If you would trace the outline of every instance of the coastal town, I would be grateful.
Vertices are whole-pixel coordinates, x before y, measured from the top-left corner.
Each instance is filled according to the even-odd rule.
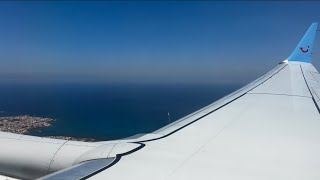
[[[25,115],[23,116],[14,116],[0,117],[0,131],[7,132],[22,134],[26,134],[30,132],[31,130],[35,129],[48,127],[52,126],[53,119],[49,118],[36,117],[34,116]]]
[[[24,135],[29,133],[33,130],[44,128],[49,128],[53,126],[54,119],[50,118],[39,117],[27,115],[23,115],[19,116],[12,116],[0,117],[0,131],[20,134],[24,134]],[[47,138],[61,139],[66,140],[82,141],[89,142],[94,142],[95,140],[96,139],[88,138],[80,138],[64,136],[48,136]]]

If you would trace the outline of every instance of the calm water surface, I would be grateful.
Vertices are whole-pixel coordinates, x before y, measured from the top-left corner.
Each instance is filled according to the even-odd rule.
[[[127,137],[139,133],[146,133],[151,132],[160,128],[168,123],[168,112],[170,112],[171,120],[173,121],[193,112],[226,95],[241,87],[243,85],[94,85],[52,84],[50,85],[0,85],[0,116],[21,115],[27,114],[36,116],[49,117],[56,119],[53,127],[32,132],[31,134],[41,136],[56,135],[93,138],[100,140],[107,140]]]

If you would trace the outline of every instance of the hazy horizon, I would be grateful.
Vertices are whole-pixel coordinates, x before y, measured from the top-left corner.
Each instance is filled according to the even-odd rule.
[[[232,84],[236,83],[241,84],[250,82],[277,65],[277,63],[287,58],[298,43],[312,22],[320,20],[320,2],[213,2],[209,1],[199,2],[70,2],[0,2],[1,27],[0,32],[0,83],[122,83],[145,84],[169,83],[188,84],[213,84],[218,83]],[[313,59],[315,67],[320,67],[319,48],[319,38],[317,38],[314,49],[315,54]]]

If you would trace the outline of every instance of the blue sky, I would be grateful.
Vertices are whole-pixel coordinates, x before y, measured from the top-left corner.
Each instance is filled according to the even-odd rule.
[[[208,1],[200,2],[99,2],[0,2],[0,82],[101,82],[130,83],[246,83],[258,77],[288,57],[312,22],[319,21],[320,17],[320,2],[212,2]],[[320,53],[314,55],[313,61],[316,67],[320,67]],[[314,53],[320,52],[317,38]]]

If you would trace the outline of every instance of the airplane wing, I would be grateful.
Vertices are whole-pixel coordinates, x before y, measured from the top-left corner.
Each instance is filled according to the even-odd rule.
[[[280,63],[273,69],[255,81],[235,92],[193,113],[154,132],[123,140],[94,143],[77,144],[79,142],[56,141],[52,151],[53,155],[42,155],[44,151],[38,151],[43,157],[36,160],[49,167],[47,172],[41,171],[43,175],[55,171],[55,173],[42,177],[42,179],[138,179],[142,180],[157,179],[247,179],[320,179],[320,88],[320,75],[311,63],[312,48],[317,28],[317,23],[313,23],[292,54],[288,59]],[[40,147],[45,146],[47,150],[52,150],[42,141],[51,142],[46,139],[33,140],[34,137],[24,137],[24,145],[28,144],[27,140],[32,140],[37,142]],[[30,173],[40,167],[39,163],[33,162],[33,168],[24,174],[20,174],[20,177],[31,177]],[[0,169],[10,162],[8,158],[2,163],[4,150],[0,150]],[[14,161],[21,167],[27,167],[29,163],[23,163]],[[50,159],[49,164],[42,161],[45,157]],[[16,144],[12,145],[11,150],[15,152]],[[7,175],[13,175],[12,167],[10,173],[2,172]],[[74,145],[79,151],[75,151]],[[11,162],[10,167],[15,165]],[[29,159],[33,159],[31,154]]]

